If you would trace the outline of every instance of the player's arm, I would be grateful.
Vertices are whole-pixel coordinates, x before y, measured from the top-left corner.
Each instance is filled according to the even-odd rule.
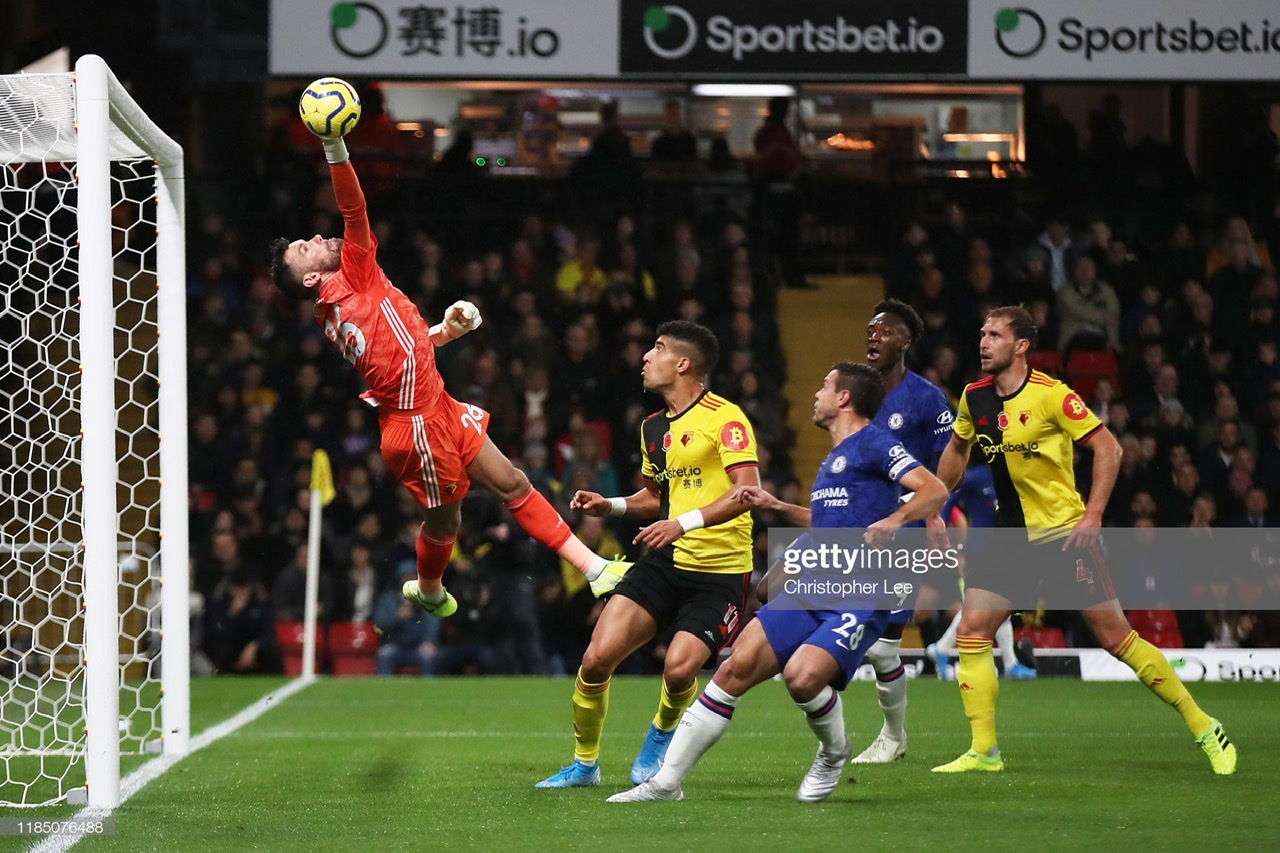
[[[971,442],[962,438],[954,432],[942,453],[938,464],[937,477],[949,495],[960,483],[967,467],[971,449]]]
[[[365,197],[351,162],[344,140],[340,137],[336,139],[321,139],[330,168],[331,178],[338,206],[344,221],[344,239],[365,249],[371,248],[373,244]]]
[[[430,327],[429,338],[436,347],[442,346],[478,328],[483,322],[478,307],[469,301],[459,300],[452,304],[446,311],[443,321]]]
[[[941,480],[921,466],[906,472],[898,481],[903,487],[913,492],[912,498],[905,503],[900,503],[893,513],[869,526],[865,539],[872,544],[879,544],[885,541],[897,530],[905,524],[936,515],[950,494]]]
[[[571,498],[569,508],[588,515],[600,517],[608,515],[635,518],[646,520],[655,518],[659,512],[661,504],[656,484],[646,479],[644,488],[627,497],[606,497],[594,492],[579,490]]]
[[[739,486],[730,492],[732,499],[746,504],[753,508],[780,513],[788,525],[795,527],[809,527],[811,523],[811,509],[784,502],[769,493],[759,486]]]
[[[689,511],[674,519],[661,520],[642,528],[633,541],[637,544],[646,544],[653,548],[665,547],[689,531],[705,527],[711,527],[731,520],[749,509],[749,504],[735,499],[735,493],[740,486],[760,486],[758,465],[737,465],[727,472],[732,484],[730,489],[708,505]]]
[[[1093,451],[1092,483],[1085,513],[1064,543],[1063,549],[1073,546],[1080,547],[1091,547],[1096,545],[1105,510],[1118,476],[1123,450],[1113,433],[1106,426],[1100,426],[1081,440],[1080,444]]]

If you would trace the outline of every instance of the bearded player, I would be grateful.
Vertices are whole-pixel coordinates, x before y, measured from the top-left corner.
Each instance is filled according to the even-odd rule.
[[[1018,602],[1039,596],[1076,605],[1102,648],[1127,666],[1152,693],[1176,710],[1219,776],[1236,771],[1237,752],[1218,721],[1201,710],[1164,655],[1132,629],[1115,594],[1100,531],[1105,508],[1117,478],[1122,454],[1120,443],[1070,387],[1030,367],[1026,358],[1036,345],[1037,328],[1025,308],[1006,306],[989,312],[980,333],[980,365],[986,377],[965,387],[951,437],[939,463],[938,478],[952,490],[963,475],[973,444],[977,444],[992,472],[997,495],[996,525],[1025,534],[1026,551],[1001,557],[1002,568],[985,558],[968,567],[958,639],[959,659],[957,678],[972,737],[970,749],[951,762],[932,768],[938,773],[999,772],[1005,767],[996,736],[995,713],[999,688],[992,650],[993,634]],[[1091,489],[1086,503],[1076,487],[1073,463],[1076,444],[1093,450]]]
[[[314,316],[336,348],[359,372],[370,389],[362,397],[378,409],[383,459],[423,507],[423,522],[416,543],[417,579],[404,583],[403,597],[428,613],[447,618],[457,610],[457,602],[441,583],[461,522],[461,502],[474,482],[495,492],[520,525],[534,538],[583,572],[598,597],[613,589],[631,564],[597,556],[573,535],[565,521],[486,435],[490,414],[477,406],[460,403],[447,394],[435,361],[435,349],[472,331],[483,322],[475,305],[461,300],[448,308],[442,321],[429,327],[411,300],[391,283],[376,259],[378,244],[370,228],[365,199],[343,139],[321,138],[344,225],[343,238],[277,239],[271,244],[273,282],[284,294],[314,303]]]

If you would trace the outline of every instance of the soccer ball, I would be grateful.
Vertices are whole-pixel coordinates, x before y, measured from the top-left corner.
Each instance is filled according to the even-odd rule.
[[[299,101],[299,113],[303,122],[310,131],[323,139],[335,140],[343,137],[355,127],[360,117],[361,109],[360,99],[354,88],[346,81],[333,77],[326,77],[314,81],[307,86]]]

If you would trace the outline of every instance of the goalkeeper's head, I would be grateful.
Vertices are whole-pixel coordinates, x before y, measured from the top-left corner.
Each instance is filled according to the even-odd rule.
[[[340,268],[341,251],[343,242],[342,238],[324,238],[317,235],[308,240],[296,240],[291,242],[284,238],[277,238],[271,244],[271,274],[276,287],[285,294],[297,299],[314,299],[319,287]]]

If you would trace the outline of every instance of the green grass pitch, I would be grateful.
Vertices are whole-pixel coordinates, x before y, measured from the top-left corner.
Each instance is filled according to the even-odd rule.
[[[1218,779],[1174,713],[1138,685],[1052,680],[1002,684],[999,720],[1006,773],[942,777],[928,770],[968,748],[967,726],[955,685],[924,678],[910,685],[908,756],[894,765],[849,768],[837,793],[823,805],[797,803],[795,790],[813,755],[816,742],[780,683],[765,683],[744,699],[726,736],[685,781],[685,802],[609,806],[604,798],[629,786],[626,776],[656,703],[656,679],[616,679],[603,746],[601,788],[562,791],[534,790],[533,784],[571,760],[570,679],[398,679],[321,680],[235,733],[186,759],[125,803],[117,813],[115,837],[84,839],[75,850],[409,850],[747,850],[816,847],[826,838],[843,846],[873,850],[1196,850],[1267,849],[1274,843],[1276,791],[1280,790],[1280,698],[1274,685],[1196,684],[1191,688],[1206,710],[1222,719],[1241,754],[1237,775]],[[283,681],[221,678],[193,682],[193,727],[198,731],[229,716]],[[879,715],[872,684],[858,681],[845,692],[845,713],[858,750],[878,731]]]

